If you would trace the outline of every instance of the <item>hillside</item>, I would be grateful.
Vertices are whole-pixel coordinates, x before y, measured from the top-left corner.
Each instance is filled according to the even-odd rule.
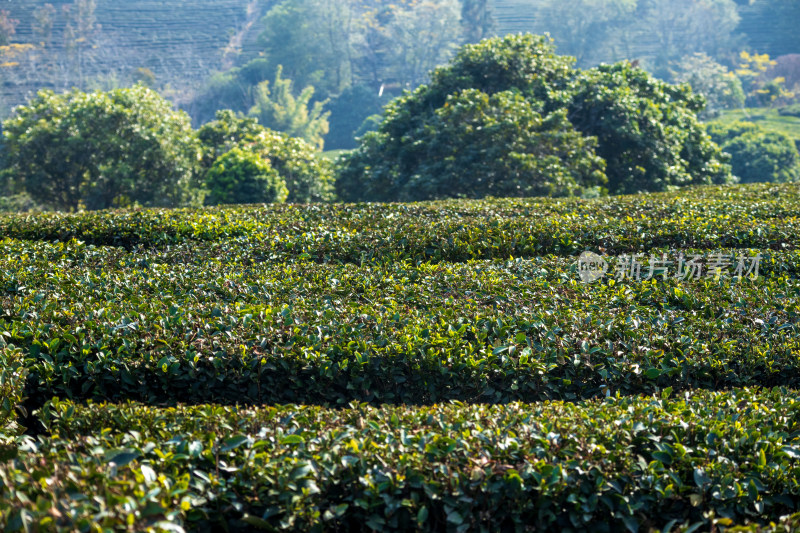
[[[97,29],[92,38],[92,46],[85,61],[84,88],[105,87],[116,82],[126,84],[140,67],[149,69],[155,77],[155,85],[179,102],[185,99],[188,93],[215,71],[231,65],[237,46],[252,40],[249,33],[259,31],[252,23],[260,18],[270,2],[263,0],[191,0],[164,2],[153,0],[97,0],[95,15]],[[71,4],[62,0],[49,0],[55,6],[51,44],[45,47],[51,54],[60,57],[51,68],[42,68],[47,62],[37,58],[37,64],[23,63],[19,69],[25,69],[25,75],[5,76],[0,95],[7,108],[24,100],[25,95],[41,87],[64,89],[72,85],[64,74],[65,29],[67,22],[62,9]],[[35,32],[36,21],[33,10],[49,2],[45,0],[22,0],[3,6],[18,23],[14,42],[40,44],[41,36]]]
[[[535,19],[534,8],[529,0],[492,0],[493,5],[492,7],[494,15],[497,21],[498,33],[501,35],[520,32],[529,32],[534,25]]]

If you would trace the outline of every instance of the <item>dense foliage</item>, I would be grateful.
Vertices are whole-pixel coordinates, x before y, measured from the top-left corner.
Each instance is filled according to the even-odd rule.
[[[212,120],[216,110],[230,108],[243,113],[254,107],[258,84],[272,79],[281,65],[298,90],[313,85],[320,100],[342,96],[354,87],[367,87],[372,94],[397,95],[426,81],[428,72],[449,59],[458,45],[497,35],[550,32],[561,52],[576,57],[580,68],[636,58],[647,71],[674,82],[676,73],[696,73],[697,91],[709,95],[735,87],[735,78],[717,76],[725,69],[737,70],[740,51],[768,55],[779,62],[800,51],[794,24],[798,11],[792,0],[572,0],[438,0],[391,1],[331,0],[323,3],[313,0],[252,1],[248,0],[187,0],[165,4],[156,0],[131,0],[122,4],[104,0],[16,0],[4,6],[0,24],[0,59],[4,82],[0,90],[0,116],[5,116],[39,88],[111,89],[139,81],[165,92],[199,124]],[[344,98],[333,112],[328,145],[333,148],[352,147],[354,127],[338,131],[333,122],[350,120],[364,110],[360,102]],[[765,82],[786,76],[786,89],[796,92],[797,76],[775,72]]]
[[[288,190],[288,201],[292,203],[302,203],[328,201],[333,198],[333,175],[330,163],[316,155],[312,146],[300,139],[292,138],[285,134],[268,130],[260,125],[255,119],[238,116],[229,109],[217,113],[215,120],[204,125],[198,130],[198,136],[203,146],[203,154],[202,165],[206,172],[214,165],[216,160],[232,148],[237,147],[251,153],[267,162],[278,174]],[[245,203],[249,203],[246,193],[243,197]]]
[[[206,174],[206,186],[209,190],[208,194],[205,199],[206,205],[260,203],[279,203],[284,201],[288,195],[288,191],[284,182],[277,171],[272,167],[268,160],[261,158],[258,154],[234,147],[216,159],[214,163]]]
[[[472,89],[450,95],[444,105],[436,110],[434,116],[403,137],[409,145],[386,153],[387,145],[396,148],[385,132],[367,136],[362,149],[349,158],[346,169],[339,174],[337,189],[348,199],[367,199],[373,201],[409,201],[449,197],[480,198],[487,197],[571,196],[580,193],[585,187],[605,185],[604,162],[594,154],[595,143],[575,131],[563,112],[543,116],[523,97],[508,90],[491,95]],[[377,165],[375,161],[393,157],[402,158],[403,165]]]
[[[329,124],[328,119],[330,112],[323,111],[326,101],[318,101],[311,103],[315,91],[313,86],[306,86],[296,98],[293,93],[293,85],[292,80],[281,78],[282,68],[278,67],[271,89],[269,81],[264,81],[257,86],[255,92],[254,105],[249,112],[250,116],[257,118],[258,122],[266,127],[303,140],[320,150],[324,147],[324,136],[329,132]]]
[[[104,527],[164,530],[267,529],[290,530],[491,530],[493,525],[609,530],[690,529],[773,521],[800,510],[797,487],[800,289],[800,197],[794,185],[759,185],[689,189],[670,194],[595,199],[516,199],[380,205],[287,205],[0,216],[0,358],[0,528],[79,530],[94,522]],[[715,253],[762,255],[758,277],[616,279],[613,275],[595,284],[580,283],[574,256],[589,248],[611,257],[624,253],[700,255],[710,262]]]
[[[27,443],[24,451],[0,469],[0,476],[9,481],[0,486],[0,522],[21,523],[24,515],[30,523],[43,526],[120,526],[130,515],[138,527],[200,529],[323,531],[493,531],[499,528],[588,529],[595,531],[630,531],[702,524],[710,510],[718,526],[742,521],[751,516],[778,516],[796,510],[800,409],[793,391],[745,389],[722,393],[699,392],[685,397],[665,392],[654,398],[618,398],[582,403],[513,404],[502,406],[452,404],[419,408],[353,406],[346,410],[308,407],[247,408],[206,407],[152,408],[134,404],[77,406],[68,402],[53,402],[42,415],[52,437]],[[19,502],[47,501],[47,510]],[[69,474],[61,474],[57,465],[69,464]]]
[[[643,191],[663,191],[673,187],[694,184],[722,184],[731,182],[731,171],[719,149],[711,140],[696,115],[703,107],[703,100],[684,85],[674,86],[657,80],[643,70],[624,62],[613,65],[605,65],[586,71],[577,78],[574,93],[567,105],[570,119],[577,130],[588,136],[597,138],[597,154],[605,160],[610,192],[615,193],[633,193]]]
[[[696,93],[702,95],[706,101],[705,108],[698,114],[702,119],[715,118],[723,109],[741,109],[745,103],[745,95],[741,80],[734,73],[705,54],[695,54],[682,60],[678,70],[674,75],[675,81],[689,84]]]
[[[459,196],[480,197],[490,194],[523,195],[548,193],[565,194],[607,182],[611,193],[663,190],[681,185],[731,182],[730,169],[694,114],[702,108],[702,99],[693,95],[687,87],[667,85],[625,62],[584,71],[571,68],[571,58],[557,56],[547,38],[528,35],[489,40],[463,48],[449,66],[436,70],[430,83],[390,103],[378,131],[364,136],[358,149],[343,160],[336,192],[345,200],[430,199]]]
[[[743,183],[762,182],[800,182],[800,154],[795,142],[788,136],[782,133],[767,131],[752,122],[734,122],[727,124],[710,124],[709,130],[715,142],[731,155],[731,163],[734,173]]]
[[[142,86],[129,89],[86,93],[75,91],[59,95],[49,91],[42,91],[26,106],[19,107],[12,117],[3,122],[3,167],[1,179],[12,180],[16,188],[23,189],[36,201],[51,208],[74,211],[79,208],[100,209],[133,205],[154,206],[180,206],[199,202],[193,182],[200,150],[186,113],[174,111],[169,103],[155,92]]]

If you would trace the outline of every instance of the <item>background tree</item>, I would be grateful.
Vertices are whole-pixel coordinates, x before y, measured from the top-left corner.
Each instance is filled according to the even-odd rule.
[[[675,86],[654,78],[645,71],[626,62],[604,65],[581,73],[576,80],[576,88],[568,105],[570,121],[582,134],[598,138],[597,152],[606,162],[610,191],[616,194],[666,190],[670,187],[694,184],[722,184],[731,182],[730,168],[725,162],[718,147],[712,142],[696,115],[705,106],[702,97],[693,94],[688,86]]]
[[[713,57],[718,57],[736,46],[736,39],[734,32],[740,20],[736,4],[733,0],[640,0],[638,15],[642,17],[637,23],[640,30],[640,38],[649,45],[649,53],[645,54],[649,70],[658,77],[668,80],[671,64],[681,58],[694,53],[703,52]]]
[[[713,118],[719,115],[722,110],[729,109],[739,109],[743,107],[745,102],[745,95],[741,82],[736,75],[704,53],[698,53],[683,59],[673,77],[674,81],[681,83],[687,83],[692,87],[693,91],[703,96],[706,101],[706,105],[699,115],[703,119]]]
[[[604,162],[594,154],[594,140],[580,136],[567,120],[565,110],[544,117],[518,92],[504,91],[489,95],[476,89],[468,89],[449,96],[428,121],[406,134],[407,141],[392,142],[383,131],[366,135],[360,149],[350,156],[337,179],[337,192],[343,200],[410,201],[457,197],[464,198],[550,196],[573,196],[590,187],[605,185]],[[403,161],[404,165],[384,165],[375,168],[375,161],[382,158]],[[386,118],[390,122],[399,120],[394,107]]]
[[[558,46],[559,51],[575,57],[579,65],[589,65],[599,58],[606,59],[611,53],[612,41],[616,36],[621,26],[628,21],[628,17],[636,11],[637,0],[575,0],[567,2],[559,0],[547,0],[538,10],[538,25],[542,29],[550,32]]]
[[[702,109],[703,98],[692,94],[687,86],[674,86],[660,81],[626,62],[584,71],[571,68],[574,59],[556,55],[552,43],[544,37],[525,35],[491,39],[463,47],[450,64],[434,72],[430,83],[389,103],[378,131],[363,137],[359,149],[342,160],[337,190],[345,199],[391,199],[396,193],[401,198],[432,198],[465,194],[492,194],[469,180],[489,179],[497,191],[522,190],[534,195],[547,190],[566,195],[572,186],[565,176],[572,176],[577,187],[592,187],[604,181],[600,164],[594,164],[593,148],[604,161],[609,190],[614,193],[662,190],[675,186],[732,182],[725,158],[698,121],[695,113]],[[514,162],[526,161],[529,154],[546,158],[561,183],[543,187],[520,185],[521,167],[498,169],[502,164],[488,159],[505,157]],[[454,179],[450,164],[476,170],[462,173],[462,182],[438,187],[438,179]],[[524,137],[523,128],[512,119],[501,120],[511,109],[525,119],[533,137]],[[547,184],[545,173],[534,167],[528,167],[540,182]],[[498,152],[497,144],[513,146],[508,154]],[[584,157],[576,157],[564,147],[574,146]],[[510,92],[524,99],[524,105],[511,99]],[[457,147],[469,146],[462,155]],[[493,177],[482,175],[480,168]]]
[[[730,154],[733,172],[743,183],[764,182],[775,182],[780,183],[800,181],[800,155],[794,141],[784,134],[765,130],[756,124],[748,122],[735,122],[730,124],[711,123],[708,128],[713,140],[720,145],[724,151]]]
[[[246,139],[251,139],[266,129],[254,118],[237,115],[233,110],[221,110],[216,113],[216,119],[201,126],[197,131],[197,136],[202,146],[202,154],[201,165],[206,169],[210,168],[214,161],[229,150]]]
[[[60,96],[50,91],[42,91],[26,106],[18,108],[14,116],[3,122],[5,172],[16,175],[22,187],[37,201],[50,208],[72,211],[82,208],[99,209],[137,204],[147,206],[178,206],[198,203],[199,199],[192,182],[199,154],[199,147],[187,115],[173,110],[170,104],[156,93],[142,86],[106,92],[83,93],[76,90]]]
[[[785,88],[785,77],[769,75],[770,70],[777,66],[777,62],[771,59],[768,54],[749,53],[743,50],[740,54],[740,63],[736,73],[743,81],[747,98],[747,104],[753,106],[768,106],[778,103],[784,103],[794,97],[793,93]]]
[[[327,101],[311,103],[315,90],[313,86],[307,86],[297,97],[292,93],[293,84],[291,80],[282,78],[282,69],[280,65],[275,75],[272,90],[267,80],[258,85],[255,96],[255,103],[248,113],[252,117],[257,118],[262,125],[273,130],[284,132],[291,136],[301,138],[321,150],[324,145],[324,135],[328,133],[330,112],[325,112],[324,107]]]
[[[276,71],[280,65],[285,69],[286,75],[301,86],[313,85],[324,96],[338,93],[352,82],[352,60],[354,41],[358,34],[356,30],[357,17],[352,8],[352,0],[284,0],[272,8],[262,20],[263,30],[259,39],[271,72]]]
[[[800,53],[795,54],[789,54],[777,57],[774,60],[775,64],[769,67],[765,75],[768,79],[782,78],[784,81],[784,86],[786,90],[791,91],[796,99],[800,99]]]
[[[476,43],[486,38],[494,36],[497,29],[497,25],[491,7],[489,0],[462,0],[461,19],[464,40],[468,43]]]
[[[410,0],[407,6],[398,3],[394,9],[393,19],[388,29],[393,41],[393,61],[396,79],[405,87],[415,87],[426,80],[429,72],[437,66],[447,61],[453,54],[457,46],[462,40],[460,17],[460,6],[458,0]]]

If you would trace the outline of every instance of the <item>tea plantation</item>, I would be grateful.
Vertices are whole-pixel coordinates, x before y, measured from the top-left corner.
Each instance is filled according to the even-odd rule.
[[[393,204],[241,206],[198,210],[133,210],[74,214],[2,215],[0,224],[0,526],[6,531],[778,531],[800,529],[800,446],[800,187],[760,184],[591,200],[535,199]],[[643,253],[643,278],[651,256],[682,254],[712,262],[721,252],[758,261],[758,277],[725,275],[724,268],[690,280],[657,274],[652,279],[616,278],[612,265],[621,254]],[[613,269],[598,283],[582,283],[576,257],[587,249],[608,257]]]

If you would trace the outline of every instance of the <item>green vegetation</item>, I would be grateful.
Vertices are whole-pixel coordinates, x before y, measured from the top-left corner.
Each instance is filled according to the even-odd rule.
[[[491,529],[490,524],[615,530],[764,523],[798,511],[800,344],[797,327],[800,316],[800,196],[795,186],[760,184],[591,200],[517,199],[378,205],[285,205],[168,210],[127,210],[73,214],[0,215],[0,355],[3,359],[0,454],[0,525],[6,529],[86,529],[89,523],[134,528],[327,530]],[[580,281],[574,255],[589,248],[611,255],[630,253],[762,254],[759,277]]]
[[[75,91],[62,95],[44,91],[3,123],[3,156],[0,162],[0,191],[3,195],[0,211],[45,207],[66,211],[103,209],[111,207],[200,205],[205,197],[206,204],[280,202],[310,202],[330,201],[333,196],[333,169],[330,160],[319,157],[313,147],[302,140],[263,128],[255,119],[238,116],[229,110],[219,112],[216,119],[193,132],[186,113],[173,111],[168,103],[152,90],[139,85],[131,89],[86,93]]]
[[[242,148],[267,162],[276,171],[288,190],[288,202],[293,203],[324,202],[333,200],[333,168],[329,161],[320,157],[313,147],[301,139],[293,138],[283,133],[271,131],[259,125],[255,119],[239,116],[228,109],[217,113],[216,119],[202,126],[197,133],[204,149],[201,167],[207,172],[218,158],[234,147]]]
[[[311,105],[329,100],[325,110],[331,112],[328,140],[330,148],[354,148],[358,125],[379,111],[372,100],[377,96],[382,106],[392,97],[429,81],[429,72],[452,57],[458,46],[496,35],[524,32],[552,35],[560,52],[574,56],[581,68],[634,59],[649,72],[668,82],[688,78],[697,92],[710,96],[711,108],[737,97],[737,81],[744,81],[753,105],[791,104],[800,85],[796,63],[799,47],[794,26],[797,8],[788,0],[703,0],[577,0],[567,3],[556,0],[418,0],[401,2],[348,0],[183,0],[166,3],[149,0],[132,0],[123,4],[109,0],[19,0],[4,6],[0,21],[0,68],[4,81],[0,94],[0,116],[7,116],[13,107],[41,88],[107,90],[141,82],[166,94],[192,116],[196,126],[213,119],[216,111],[225,108],[246,114],[256,103],[260,83],[274,80],[279,67],[299,91],[312,86],[316,93]],[[750,58],[766,58],[759,71],[741,67],[742,51]],[[369,99],[351,99],[353,91],[369,93]],[[726,70],[737,75],[741,80],[717,76]]]
[[[409,531],[789,532],[800,528],[800,115],[800,69],[794,0],[494,0],[213,0],[182,1],[20,0],[0,9],[0,116],[4,116],[0,156],[0,527],[4,532]],[[589,284],[579,253],[602,253],[606,275]],[[527,34],[488,38],[507,31],[510,22],[555,38]],[[12,113],[10,107],[42,86],[48,87]],[[332,203],[338,200],[410,203]]]
[[[277,171],[273,169],[268,160],[261,158],[258,154],[234,147],[216,159],[206,174],[206,182],[209,192],[205,200],[207,205],[284,202],[288,194],[285,183],[280,177]]]
[[[706,101],[705,109],[698,115],[704,119],[717,117],[723,109],[742,109],[745,104],[745,95],[741,80],[732,72],[705,54],[695,54],[681,61],[679,69],[674,75],[675,81],[689,84],[695,92],[703,96]]]
[[[139,85],[133,88],[102,92],[83,93],[77,90],[60,95],[43,90],[26,106],[18,108],[14,116],[3,122],[3,175],[0,180],[10,182],[3,189],[24,191],[40,204],[59,210],[100,209],[138,204],[145,206],[176,206],[200,203],[193,183],[200,149],[186,113],[172,111],[170,104],[154,91]]]
[[[780,109],[760,108],[750,108],[741,110],[724,110],[716,121],[725,124],[729,124],[735,122],[751,122],[756,124],[761,128],[768,131],[784,134],[797,141],[800,142],[800,118],[790,115],[781,114]]]
[[[557,402],[538,405],[468,406],[458,404],[417,408],[356,406],[343,410],[302,407],[253,408],[191,407],[157,409],[135,404],[77,406],[67,402],[53,402],[43,417],[53,435],[19,456],[4,473],[14,484],[0,489],[0,515],[21,522],[19,501],[48,501],[48,510],[31,509],[27,516],[31,523],[118,526],[134,515],[134,525],[159,528],[182,523],[198,530],[224,524],[233,530],[488,531],[503,527],[613,531],[655,528],[704,521],[703,513],[713,509],[721,526],[751,515],[776,517],[796,509],[797,429],[799,404],[787,390],[742,390],[724,393],[699,392],[686,398],[665,393],[657,398],[618,398],[575,404]],[[74,494],[106,494],[107,511],[93,498],[77,499]],[[55,466],[68,460],[73,481],[63,480]],[[72,520],[54,519],[51,509]],[[112,485],[101,472],[114,472]]]
[[[763,182],[800,182],[800,155],[794,141],[784,134],[766,131],[756,124],[748,122],[734,122],[726,124],[713,123],[708,127],[712,137],[731,157],[731,163],[734,173],[742,183]]]
[[[331,112],[323,112],[324,105],[328,102],[316,102],[311,106],[311,100],[314,94],[313,86],[307,86],[296,99],[292,93],[292,81],[281,77],[282,68],[278,67],[271,91],[268,81],[261,82],[256,88],[255,103],[249,114],[257,119],[259,123],[269,128],[303,140],[320,150],[324,147],[323,137],[328,131],[329,127],[328,118]]]
[[[449,66],[435,70],[430,83],[391,102],[377,131],[364,135],[359,148],[343,159],[336,186],[340,198],[349,201],[423,200],[456,197],[570,195],[582,189],[606,185],[613,194],[660,190],[691,184],[730,183],[730,170],[694,114],[702,109],[702,101],[685,86],[673,86],[657,80],[626,62],[584,71],[572,68],[572,58],[557,55],[547,38],[528,35],[492,39],[463,47]]]

